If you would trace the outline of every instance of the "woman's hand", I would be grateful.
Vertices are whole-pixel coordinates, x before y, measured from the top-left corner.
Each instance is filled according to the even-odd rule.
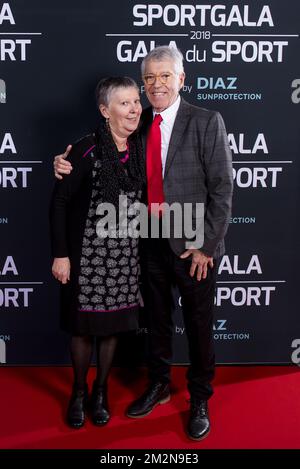
[[[70,261],[69,257],[65,257],[63,258],[54,258],[53,264],[52,267],[52,273],[55,278],[63,284],[66,284],[70,279]]]

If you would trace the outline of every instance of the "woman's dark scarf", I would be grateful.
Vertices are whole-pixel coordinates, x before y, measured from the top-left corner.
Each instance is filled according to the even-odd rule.
[[[100,168],[98,172],[96,185],[103,195],[103,201],[111,203],[117,208],[119,203],[119,196],[122,192],[143,191],[146,181],[142,146],[140,138],[136,131],[128,137],[129,158],[126,164],[126,171],[119,157],[119,153],[116,145],[112,137],[109,127],[104,120],[101,120],[99,127],[95,133],[97,157],[100,161]]]

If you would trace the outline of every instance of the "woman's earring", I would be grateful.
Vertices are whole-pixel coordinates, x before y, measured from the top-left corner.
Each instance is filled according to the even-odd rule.
[[[110,130],[109,122],[109,118],[106,118],[106,125],[108,130]]]

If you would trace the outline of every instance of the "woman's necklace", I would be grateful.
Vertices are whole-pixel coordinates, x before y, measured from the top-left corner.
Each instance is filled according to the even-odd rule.
[[[126,163],[129,158],[129,151],[128,144],[126,144],[126,150],[127,150],[125,155],[123,156],[125,157],[120,158],[120,160],[122,163]],[[125,151],[124,149],[123,151]]]

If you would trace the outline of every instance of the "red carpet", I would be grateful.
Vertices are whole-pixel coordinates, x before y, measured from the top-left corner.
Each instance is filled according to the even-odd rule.
[[[300,384],[300,371],[298,367],[218,367],[215,382],[215,393],[210,402],[210,412],[212,429],[208,437],[200,442],[193,442],[185,436],[185,426],[188,413],[187,394],[185,388],[185,367],[173,367],[173,392],[171,402],[157,407],[148,417],[136,420],[126,418],[124,414],[127,405],[143,390],[145,382],[145,372],[140,372],[139,377],[134,370],[115,369],[110,380],[110,406],[113,417],[105,428],[96,428],[88,421],[81,430],[73,430],[67,427],[63,420],[71,386],[72,378],[71,369],[66,367],[1,367],[0,372],[0,397],[1,407],[0,448],[36,449],[57,448],[121,449],[142,448],[146,449],[199,448],[211,449],[266,448],[300,448],[300,400],[299,396]],[[89,377],[90,385],[95,372],[92,368]]]

